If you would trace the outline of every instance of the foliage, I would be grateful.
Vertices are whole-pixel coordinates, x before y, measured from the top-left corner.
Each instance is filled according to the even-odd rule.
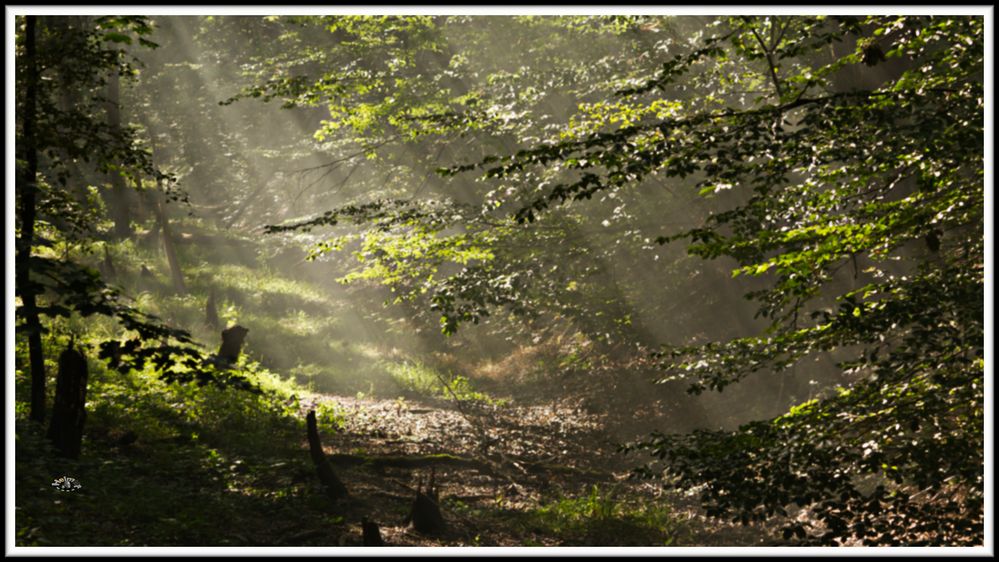
[[[33,255],[31,259],[32,272],[40,281],[34,291],[54,296],[46,305],[39,308],[39,312],[53,319],[74,314],[85,317],[97,314],[116,318],[129,336],[123,340],[110,339],[100,343],[100,357],[108,362],[110,367],[124,371],[140,371],[150,365],[160,372],[165,380],[230,385],[249,390],[255,387],[238,373],[219,370],[186,331],[164,325],[159,319],[122,302],[120,292],[102,282],[97,272],[67,261]]]
[[[533,118],[532,103],[514,104],[520,149],[497,148],[470,163],[438,167],[441,178],[475,193],[473,209],[444,222],[422,202],[382,200],[344,208],[273,232],[333,224],[339,215],[373,219],[373,227],[395,229],[392,236],[372,235],[357,254],[368,267],[351,279],[377,279],[397,289],[409,278],[408,295],[427,295],[448,335],[464,323],[481,321],[501,307],[525,316],[573,311],[568,293],[593,277],[592,270],[565,268],[566,276],[546,284],[549,260],[575,257],[566,248],[588,220],[573,212],[592,199],[591,209],[607,209],[626,193],[645,203],[644,213],[628,215],[621,203],[604,223],[631,226],[624,239],[685,246],[692,257],[734,261],[733,276],[758,278],[767,285],[748,294],[768,327],[759,335],[667,347],[657,354],[664,382],[685,382],[693,393],[719,391],[755,372],[784,372],[819,353],[851,354],[841,365],[843,394],[821,395],[815,405],[731,432],[701,432],[686,436],[658,435],[625,450],[642,449],[665,461],[666,479],[683,487],[707,482],[702,497],[711,514],[746,522],[785,513],[793,503],[813,511],[815,529],[790,523],[788,534],[828,544],[857,540],[870,544],[962,544],[981,540],[983,433],[983,20],[978,17],[766,17],[718,18],[684,44],[672,43],[658,70],[620,80],[595,79],[567,126]],[[442,260],[458,256],[468,235],[483,249],[479,261],[441,270]],[[624,310],[612,316],[624,341],[652,345]],[[655,214],[675,204],[699,210],[675,226],[655,223]],[[484,129],[440,115],[437,122],[482,140]],[[443,234],[459,246],[430,247],[428,235]],[[677,187],[666,196],[645,190],[654,184]],[[410,108],[435,101],[432,96],[408,98]],[[302,90],[323,99],[329,91],[320,86]],[[607,287],[580,295],[592,303]],[[358,123],[333,110],[333,117],[348,125]],[[475,169],[483,172],[472,184],[464,177]],[[319,251],[345,247],[341,238]],[[911,526],[897,522],[920,512]],[[527,68],[545,67],[533,58]]]
[[[673,545],[681,526],[681,521],[668,506],[639,502],[635,504],[616,496],[613,490],[602,490],[594,484],[587,494],[579,497],[563,497],[541,506],[533,513],[534,525],[542,527],[554,535],[566,537],[566,544],[613,545],[624,545],[633,544],[665,546]]]
[[[760,302],[759,313],[773,322],[766,335],[701,346],[669,349],[662,354],[667,379],[688,380],[692,392],[722,388],[761,368],[785,369],[817,351],[849,349],[858,359],[842,363],[855,382],[839,393],[802,406],[770,422],[754,422],[735,432],[702,432],[687,436],[658,436],[638,445],[666,462],[667,472],[680,486],[708,483],[702,496],[710,512],[746,522],[785,512],[787,506],[809,507],[823,529],[814,535],[800,523],[788,526],[786,534],[830,544],[854,538],[868,544],[961,544],[978,542],[981,536],[983,427],[983,330],[981,84],[975,80],[981,63],[980,19],[871,18],[855,52],[832,65],[862,62],[870,39],[891,44],[888,58],[905,55],[913,62],[895,78],[871,90],[807,97],[807,85],[789,103],[711,116],[711,128],[702,128],[695,118],[670,124],[676,142],[653,161],[669,170],[677,156],[683,164],[680,176],[699,171],[706,177],[697,186],[748,185],[754,190],[743,205],[712,217],[706,226],[667,239],[689,238],[691,252],[707,258],[730,256],[740,264],[733,274],[770,275],[771,288],[750,295]],[[856,288],[837,294],[836,271],[852,264]],[[752,154],[769,155],[753,164]],[[785,126],[774,129],[777,114]]]
[[[491,532],[497,529],[510,528],[519,536],[523,536],[523,546],[555,545],[562,546],[586,545],[597,546],[675,546],[681,543],[687,521],[667,505],[657,502],[629,497],[615,486],[604,488],[594,485],[583,489],[580,494],[559,493],[524,511],[510,509],[512,499],[498,494],[489,507],[474,507],[452,498],[443,498],[445,507],[465,516],[472,515],[487,522]],[[480,537],[476,537],[476,547]]]
[[[98,362],[92,362],[88,394],[88,420],[83,456],[74,460],[62,459],[52,451],[42,431],[19,414],[16,432],[17,545],[22,546],[140,546],[144,544],[179,546],[198,544],[251,545],[258,541],[273,544],[288,530],[285,524],[274,526],[274,516],[299,529],[324,513],[309,506],[304,476],[311,475],[312,466],[297,446],[304,428],[291,394],[303,389],[274,384],[272,373],[257,370],[253,381],[267,391],[253,395],[236,389],[167,383],[151,370],[117,373]],[[51,481],[67,475],[83,484],[79,491],[52,496]],[[231,521],[234,527],[219,527],[219,520]]]
[[[155,167],[148,152],[141,148],[135,130],[108,126],[102,106],[108,103],[100,91],[115,74],[134,75],[136,71],[125,47],[134,41],[148,49],[157,45],[145,38],[152,30],[146,17],[107,17],[93,18],[43,18],[35,66],[42,79],[31,108],[38,133],[34,147],[44,158],[37,178],[19,177],[17,196],[23,198],[27,189],[39,193],[37,219],[48,238],[16,239],[28,258],[18,269],[17,297],[29,292],[47,299],[36,311],[52,319],[76,313],[84,317],[96,314],[116,317],[128,335],[124,341],[108,340],[100,343],[101,355],[114,369],[141,370],[151,363],[167,379],[236,385],[248,389],[253,386],[241,376],[215,369],[186,331],[173,328],[123,302],[119,291],[107,285],[97,272],[68,257],[73,246],[90,249],[94,237],[103,235],[93,230],[94,218],[101,216],[100,210],[85,205],[95,205],[90,188],[85,189],[86,198],[80,198],[80,185],[92,178],[92,173],[120,175],[138,184],[145,175],[168,183],[172,178]],[[22,107],[18,114],[22,134],[26,101],[19,97]],[[68,250],[61,255],[50,250],[61,245]],[[18,78],[27,71],[21,63]]]
[[[323,402],[317,408],[317,421],[321,435],[329,435],[334,433],[338,430],[342,430],[346,425],[345,415],[341,410],[334,405],[328,402]]]

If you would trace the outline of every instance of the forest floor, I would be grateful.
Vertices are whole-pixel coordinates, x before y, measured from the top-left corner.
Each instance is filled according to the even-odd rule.
[[[151,428],[133,425],[137,437],[98,420],[92,427],[83,458],[70,461],[45,453],[44,438],[22,419],[18,425],[18,544],[46,546],[195,546],[362,546],[362,519],[377,523],[386,546],[755,546],[780,544],[775,526],[731,524],[705,518],[694,494],[668,493],[657,484],[628,478],[631,462],[621,457],[606,430],[607,418],[591,415],[572,403],[520,406],[513,404],[491,405],[429,399],[390,399],[313,394],[299,402],[299,423],[309,409],[327,417],[319,430],[327,457],[350,495],[334,503],[324,494],[311,461],[303,423],[261,429],[260,434],[271,433],[271,442],[259,434],[236,435],[248,422],[225,421],[221,433],[186,424],[160,410],[158,435]],[[446,528],[430,535],[417,532],[408,519],[418,489],[425,490],[432,479]],[[77,492],[56,492],[50,485],[56,476],[71,476],[84,486]]]
[[[377,522],[387,545],[406,546],[473,545],[510,546],[749,546],[778,543],[774,527],[730,525],[704,518],[694,495],[665,492],[659,485],[629,478],[629,471],[607,430],[608,417],[594,415],[571,403],[522,406],[436,400],[385,400],[317,394],[302,406],[306,409],[325,403],[344,415],[338,432],[322,436],[325,452],[352,495],[340,505],[346,524],[338,544],[361,546],[361,518]],[[417,489],[424,489],[433,480],[447,529],[430,537],[416,532],[408,519]]]

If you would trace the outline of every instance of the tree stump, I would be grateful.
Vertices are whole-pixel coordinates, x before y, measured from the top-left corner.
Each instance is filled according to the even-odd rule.
[[[311,410],[307,416],[307,432],[310,449],[310,454],[317,470],[317,474],[331,500],[335,501],[346,497],[350,494],[344,485],[334,472],[331,465],[322,448],[317,426],[315,411]]]
[[[439,508],[439,494],[434,483],[434,472],[432,469],[431,476],[425,493],[422,489],[422,484],[418,487],[408,520],[412,523],[413,528],[419,533],[427,535],[436,535],[442,533],[446,527],[445,522]]]
[[[365,516],[362,520],[362,534],[363,546],[386,546],[381,536],[379,527],[377,523],[370,521]]]
[[[86,414],[85,407],[88,373],[86,357],[71,344],[60,355],[58,363],[57,385],[52,418],[48,432],[48,436],[61,455],[71,458],[76,458],[80,455],[83,431]]]
[[[238,360],[244,340],[249,330],[237,324],[222,331],[221,335],[223,340],[217,355],[221,360],[230,365],[235,364]]]

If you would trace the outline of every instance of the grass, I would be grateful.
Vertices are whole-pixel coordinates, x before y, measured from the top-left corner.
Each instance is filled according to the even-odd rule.
[[[405,391],[426,397],[451,401],[456,399],[461,401],[476,402],[492,405],[504,405],[507,400],[494,398],[483,392],[475,390],[472,383],[467,377],[451,374],[445,374],[423,363],[416,361],[405,361],[401,362],[389,363],[386,368],[393,380]]]
[[[470,506],[460,501],[445,500],[448,508],[467,518],[479,521],[485,535],[520,537],[522,546],[674,546],[684,532],[686,519],[675,513],[667,504],[636,496],[629,497],[614,487],[603,489],[595,485],[580,495],[560,495],[533,507],[520,505],[516,510],[508,507],[506,498],[501,495],[488,505]],[[472,544],[488,544],[491,538],[476,536]]]
[[[56,456],[44,435],[44,428],[28,421],[23,403],[17,410],[15,472],[17,545],[158,545],[249,544],[274,542],[280,538],[271,518],[303,525],[324,514],[324,508],[310,504],[311,465],[300,447],[305,425],[297,415],[293,392],[301,390],[288,381],[259,368],[252,376],[268,392],[258,395],[233,389],[164,383],[151,372],[123,374],[107,370],[102,364],[91,360],[87,426],[81,458],[72,460]],[[66,475],[79,481],[83,487],[77,492],[60,492],[51,487],[52,480]],[[127,431],[137,436],[133,443],[122,445],[120,438]]]
[[[605,545],[611,546],[626,545],[651,545],[666,546],[674,544],[681,521],[667,505],[645,501],[618,499],[614,490],[602,490],[595,484],[585,496],[561,498],[539,507],[528,515],[531,524],[546,534],[564,537],[568,544]]]
[[[87,419],[81,458],[73,460],[57,457],[44,434],[45,428],[28,421],[29,387],[25,338],[16,337],[15,352],[15,514],[16,544],[24,546],[277,544],[283,533],[313,526],[327,515],[328,506],[316,501],[310,461],[300,446],[306,430],[298,411],[298,397],[309,391],[292,377],[283,376],[244,355],[239,365],[265,393],[253,394],[234,389],[166,383],[150,370],[125,374],[109,370],[96,356],[97,342],[121,337],[121,327],[111,318],[71,316],[50,321],[44,339],[48,400],[51,408],[55,387],[56,359],[72,338],[88,355]],[[191,270],[187,295],[174,295],[166,284],[139,278],[137,271],[144,264],[165,279],[167,270],[159,254],[127,241],[115,247],[113,258],[118,277],[113,281],[124,288],[133,305],[188,330],[211,350],[218,344],[218,333],[204,325],[204,306],[209,286],[222,287],[235,276],[255,280],[262,299],[271,291],[284,295],[301,291],[310,300],[316,294],[293,282],[282,282],[272,270],[261,275],[244,266],[229,265],[221,270],[222,280]],[[251,306],[223,302],[222,316],[239,322],[289,317],[300,324],[310,319],[282,310],[258,310]],[[291,344],[314,339],[301,337],[301,330],[323,330],[318,325],[272,330],[264,323],[255,342],[272,342],[280,349],[303,353]],[[84,486],[76,492],[58,492],[50,483],[63,476],[73,477]],[[328,429],[343,421],[334,411],[322,411],[319,417]],[[310,540],[330,545],[331,526]],[[131,433],[131,444],[121,438]]]

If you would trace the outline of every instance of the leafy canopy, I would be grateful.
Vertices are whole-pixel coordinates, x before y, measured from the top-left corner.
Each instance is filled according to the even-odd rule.
[[[510,250],[551,233],[552,249],[570,242],[584,203],[632,192],[648,200],[646,222],[666,203],[689,204],[674,188],[711,201],[703,221],[691,228],[660,227],[657,244],[684,244],[690,256],[734,262],[733,276],[759,278],[765,287],[748,294],[768,326],[761,334],[698,345],[666,346],[656,353],[662,382],[681,381],[694,393],[721,391],[751,374],[794,371],[821,352],[838,356],[845,383],[775,418],[748,423],[736,430],[654,435],[623,450],[649,452],[657,461],[638,472],[681,487],[699,486],[709,514],[744,522],[787,514],[796,506],[812,511],[810,523],[789,522],[785,536],[825,544],[975,544],[982,537],[984,316],[983,18],[975,17],[872,16],[856,17],[720,17],[688,40],[655,44],[660,67],[646,74],[587,76],[567,62],[580,102],[577,113],[561,120],[532,113],[528,86],[518,89],[505,126],[476,113],[482,99],[500,99],[498,68],[484,86],[454,91],[440,85],[447,68],[473,78],[467,50],[442,58],[438,74],[426,81],[408,65],[420,54],[445,50],[436,21],[331,23],[345,43],[329,52],[353,62],[311,84],[288,74],[252,92],[330,104],[330,122],[324,123],[320,136],[348,127],[371,142],[397,135],[435,147],[433,136],[470,135],[489,151],[469,163],[438,167],[440,178],[462,188],[463,204],[392,197],[344,207],[312,220],[270,228],[276,232],[335,225],[342,216],[374,227],[357,254],[368,267],[356,276],[429,296],[446,334],[503,306],[527,315],[545,299],[557,300],[578,284],[545,285],[539,267],[544,248]],[[634,30],[651,24],[640,20],[615,24]],[[402,117],[430,125],[416,132]],[[612,68],[629,60],[626,55],[607,59]],[[549,82],[541,98],[564,86]],[[647,190],[658,184],[671,196]],[[342,239],[319,250],[340,248]]]

